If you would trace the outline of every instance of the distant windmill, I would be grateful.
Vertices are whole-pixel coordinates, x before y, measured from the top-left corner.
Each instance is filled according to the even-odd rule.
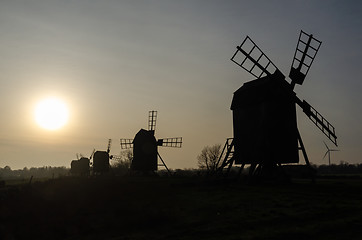
[[[289,75],[290,83],[276,66],[252,40],[248,35],[238,48],[231,59],[235,63],[257,78],[245,83],[234,94],[231,106],[233,113],[233,129],[234,137],[227,140],[223,152],[227,152],[219,170],[229,165],[229,170],[233,163],[241,164],[241,171],[245,164],[251,164],[250,173],[254,175],[266,173],[268,175],[278,169],[282,164],[299,162],[299,150],[302,150],[306,165],[310,165],[302,139],[297,126],[296,106],[297,104],[316,126],[337,146],[337,138],[334,127],[316,110],[307,101],[299,99],[293,90],[296,84],[302,85],[322,42],[301,30]],[[219,161],[223,159],[221,155]]]
[[[131,165],[131,170],[145,172],[153,171],[157,171],[158,166],[163,166],[169,171],[165,163],[161,157],[158,151],[158,146],[168,147],[172,147],[181,148],[182,144],[182,137],[168,138],[160,139],[156,140],[155,135],[155,131],[157,115],[157,111],[149,111],[148,126],[148,130],[142,129],[135,135],[134,139],[120,139],[121,149],[127,149],[133,147],[133,159]],[[158,165],[158,156],[163,164]]]
[[[330,149],[324,141],[323,140],[325,147],[326,145],[327,150],[323,158],[324,159],[327,155],[328,153],[328,157],[329,167],[331,163],[330,160],[330,152],[335,151],[340,151],[337,149]]]
[[[93,159],[93,173],[96,174],[102,174],[109,171],[109,165],[110,167],[109,160],[109,159],[113,159],[111,158],[114,157],[109,155],[111,146],[111,138],[110,140],[109,138],[108,143],[107,151],[98,151],[94,152]]]
[[[95,150],[94,149],[89,158],[84,157],[82,154],[76,154],[77,160],[75,160],[71,161],[71,174],[74,175],[84,176],[88,176],[90,172],[90,161],[92,158]]]

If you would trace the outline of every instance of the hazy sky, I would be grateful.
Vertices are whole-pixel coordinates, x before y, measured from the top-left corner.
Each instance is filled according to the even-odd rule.
[[[70,166],[70,162],[78,152],[89,156],[93,149],[106,150],[108,138],[113,139],[111,154],[120,154],[119,138],[133,138],[140,128],[147,128],[148,110],[158,110],[156,138],[183,136],[183,145],[182,149],[160,148],[160,153],[170,168],[192,168],[197,166],[197,156],[205,145],[224,144],[226,137],[232,137],[232,114],[230,107],[233,92],[254,77],[230,61],[237,45],[249,35],[286,76],[288,74],[300,30],[311,33],[322,42],[321,48],[303,85],[295,87],[298,97],[305,99],[336,127],[340,152],[333,152],[331,158],[332,162],[362,163],[362,137],[362,92],[361,65],[362,53],[362,1],[356,1],[205,1],[156,1],[98,1],[0,0],[0,112],[0,168],[8,165],[13,169],[36,166]],[[64,100],[70,108],[70,118],[68,124],[59,131],[47,131],[37,126],[34,120],[34,107],[38,101],[49,96],[55,96]],[[321,164],[329,162],[323,156],[326,150],[323,141],[335,148],[302,112],[298,111],[298,125],[311,162]]]

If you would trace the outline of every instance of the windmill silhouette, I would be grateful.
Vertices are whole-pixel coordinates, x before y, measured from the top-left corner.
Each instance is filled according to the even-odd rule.
[[[108,141],[107,151],[95,151],[93,155],[93,174],[97,175],[98,174],[103,174],[109,171],[110,165],[108,161],[114,157],[111,155],[109,155],[112,141],[110,138]]]
[[[128,149],[133,147],[133,159],[131,165],[131,170],[136,171],[144,172],[157,171],[159,166],[164,166],[169,173],[167,166],[158,151],[158,146],[169,147],[181,148],[182,144],[182,137],[166,138],[156,140],[155,136],[155,132],[157,116],[157,111],[149,111],[148,126],[148,130],[142,129],[135,135],[134,139],[120,139],[121,149]],[[162,164],[158,164],[158,158],[161,160]]]
[[[89,158],[84,157],[82,154],[76,154],[77,160],[72,160],[71,163],[71,169],[70,171],[72,175],[88,176],[90,173],[90,162],[92,159],[92,158],[95,151],[94,149]]]
[[[240,173],[246,164],[251,164],[249,173],[253,175],[274,172],[282,164],[299,162],[299,150],[301,150],[307,166],[310,167],[310,165],[302,139],[297,126],[296,106],[297,104],[316,126],[337,146],[337,138],[334,127],[314,108],[308,102],[297,97],[294,88],[296,84],[302,85],[322,42],[301,30],[295,51],[289,76],[290,83],[276,66],[252,40],[248,35],[238,48],[230,60],[257,78],[242,85],[234,94],[231,106],[233,113],[233,131],[234,137],[227,139],[219,161],[223,160],[219,170],[231,168],[232,164],[241,164]]]
[[[337,149],[330,149],[327,144],[323,141],[324,145],[326,146],[327,150],[323,158],[324,159],[328,154],[328,159],[329,167],[331,163],[330,158],[330,152],[335,151],[341,151]]]

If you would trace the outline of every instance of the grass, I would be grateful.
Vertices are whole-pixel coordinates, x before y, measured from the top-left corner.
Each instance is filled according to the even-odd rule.
[[[137,239],[329,239],[359,239],[362,234],[361,226],[362,206],[362,179],[322,179],[313,184],[309,181],[300,180],[290,184],[277,184],[269,183],[249,185],[241,181],[228,181],[199,178],[120,177],[118,178],[65,178],[33,183],[31,186],[25,185],[14,191],[4,191],[0,197],[0,228],[3,239]]]

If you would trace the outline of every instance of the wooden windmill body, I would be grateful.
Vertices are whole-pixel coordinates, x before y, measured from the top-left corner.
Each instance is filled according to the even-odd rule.
[[[157,142],[155,137],[153,131],[149,131],[142,128],[135,136],[133,140],[133,160],[131,164],[131,170],[142,171],[157,171],[158,167],[158,159]]]
[[[286,81],[281,81],[275,75],[271,75],[246,83],[235,92],[231,106],[233,113],[233,127],[235,154],[235,163],[240,164],[244,163],[247,164],[268,162],[295,163],[299,162],[298,151],[298,143],[297,134],[295,130],[297,128],[296,119],[296,109],[294,100],[294,96],[291,92],[286,90],[289,86]]]
[[[110,153],[111,143],[111,139],[109,139],[108,142],[108,146],[106,151],[95,151],[93,157],[93,174],[97,175],[98,174],[103,174],[109,171],[110,167],[110,165],[109,160],[113,158],[113,156],[108,153]]]

